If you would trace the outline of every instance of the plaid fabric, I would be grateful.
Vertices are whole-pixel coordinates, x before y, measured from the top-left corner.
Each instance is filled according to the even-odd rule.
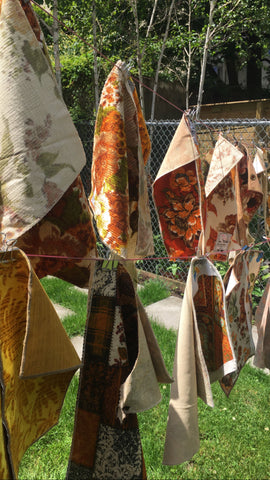
[[[121,264],[109,271],[102,268],[103,262],[97,261],[94,278],[91,286],[93,293],[89,302],[88,315],[88,323],[85,335],[83,366],[81,374],[77,405],[76,421],[67,476],[67,480],[84,479],[112,480],[133,479],[145,479],[146,475],[141,445],[137,418],[136,414],[128,414],[122,424],[117,416],[120,387],[130,373],[138,352],[136,339],[137,331],[135,293],[131,279]],[[117,359],[116,355],[117,350],[120,355]],[[115,336],[120,336],[115,342]],[[114,355],[109,355],[113,349]],[[118,350],[114,345],[119,345]],[[125,356],[122,350],[126,350]]]

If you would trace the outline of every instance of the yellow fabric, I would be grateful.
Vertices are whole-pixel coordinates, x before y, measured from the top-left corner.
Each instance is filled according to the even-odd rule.
[[[38,40],[18,0],[2,0],[0,4],[0,161],[1,198],[0,213],[1,218],[0,231],[5,232],[8,238],[17,238],[43,218],[57,202],[75,179],[86,162],[83,147],[67,109],[58,91],[53,73],[43,51],[43,47]]]
[[[27,448],[57,422],[67,388],[75,370],[79,367],[80,361],[69,340],[59,326],[60,321],[54,311],[48,305],[50,301],[41,287],[36,287],[38,282],[27,258],[20,250],[1,254],[0,263],[0,345],[1,369],[2,421],[5,425],[6,433],[4,441],[5,454],[0,456],[0,472],[8,471],[8,463],[11,469],[10,475],[1,478],[7,479],[17,477],[20,460]],[[33,378],[23,378],[20,374],[22,358],[24,367],[28,375],[40,375]],[[44,351],[46,347],[53,356],[52,360],[48,359],[48,353]],[[39,327],[43,330],[37,335],[37,326],[40,321]],[[32,334],[36,334],[37,342],[33,339]],[[58,348],[53,355],[52,347]],[[70,359],[66,358],[69,351]],[[49,364],[46,366],[46,358]]]

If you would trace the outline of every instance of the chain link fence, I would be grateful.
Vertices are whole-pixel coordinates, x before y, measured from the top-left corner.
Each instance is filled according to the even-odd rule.
[[[155,246],[155,253],[154,258],[145,259],[137,262],[138,268],[148,272],[177,280],[185,283],[189,267],[189,261],[168,261],[167,255],[160,232],[158,219],[152,196],[152,186],[180,120],[160,120],[147,123],[152,143],[152,150],[147,169],[152,224]],[[232,143],[239,142],[248,147],[250,154],[255,155],[256,146],[264,149],[267,153],[267,166],[270,165],[270,121],[262,119],[240,119],[226,120],[222,119],[214,120],[202,120],[193,122],[198,139],[204,177],[206,177],[209,166],[206,157],[213,149],[220,132]],[[76,123],[77,128],[85,149],[87,159],[87,163],[81,174],[87,195],[89,195],[91,186],[90,182],[94,129],[94,123],[84,123]],[[250,224],[250,232],[254,239],[255,243],[260,243],[265,235],[265,229],[263,213],[259,210]],[[268,266],[270,262],[270,245],[266,242],[262,247],[264,254],[264,265]],[[260,289],[263,290],[264,282],[265,267],[258,280]],[[106,255],[106,249],[102,248],[99,254]]]

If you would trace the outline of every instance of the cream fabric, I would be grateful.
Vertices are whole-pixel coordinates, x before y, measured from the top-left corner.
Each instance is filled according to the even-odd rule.
[[[0,231],[5,233],[8,238],[16,238],[33,226],[48,213],[75,179],[85,164],[85,154],[80,140],[70,116],[57,88],[50,66],[18,0],[2,0],[0,15],[0,164],[1,196],[0,214],[1,220]]]

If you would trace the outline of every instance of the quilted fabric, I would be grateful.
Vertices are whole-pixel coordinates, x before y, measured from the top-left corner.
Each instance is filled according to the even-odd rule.
[[[138,328],[136,299],[132,281],[128,273],[122,265],[104,265],[102,261],[97,261],[90,285],[92,294],[89,300],[88,315],[88,322],[85,336],[83,365],[78,396],[75,426],[67,479],[96,479],[100,480],[145,479],[146,475],[138,425],[137,416],[126,408],[126,415],[121,423],[118,414],[119,394],[121,386],[130,374],[136,362],[138,355]]]
[[[54,77],[46,57],[43,52],[43,47],[37,38],[18,0],[1,0],[0,5],[0,125],[0,159],[1,203],[0,207],[1,223],[0,231],[6,234],[8,238],[17,238],[43,218],[61,197],[78,175],[85,163],[85,156],[81,142],[65,105],[59,94]]]
[[[107,78],[101,96],[95,128],[91,181],[92,189],[89,199],[94,213],[99,234],[104,243],[115,253],[127,258],[142,257],[153,254],[153,241],[145,170],[144,166],[150,153],[150,141],[140,107],[135,87],[123,62],[118,61]]]

